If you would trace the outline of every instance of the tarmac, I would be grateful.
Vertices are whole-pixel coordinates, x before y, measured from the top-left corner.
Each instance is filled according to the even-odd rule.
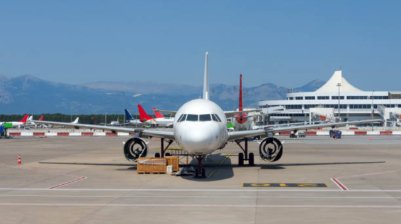
[[[225,149],[217,151],[206,159],[207,179],[197,179],[190,176],[172,176],[165,174],[136,174],[136,165],[124,159],[122,146],[127,137],[24,137],[0,140],[0,223],[167,223],[344,223],[398,223],[401,218],[401,136],[345,136],[341,139],[335,140],[323,135],[296,139],[280,137],[284,144],[284,154],[280,162],[270,163],[260,160],[258,154],[258,142],[249,142],[250,150],[255,153],[255,166],[237,166],[237,155],[241,150],[233,143],[229,143]],[[156,138],[149,141],[150,156],[159,149],[160,143]],[[181,165],[194,163],[191,158],[181,157]],[[21,159],[21,166],[16,162],[19,154]]]

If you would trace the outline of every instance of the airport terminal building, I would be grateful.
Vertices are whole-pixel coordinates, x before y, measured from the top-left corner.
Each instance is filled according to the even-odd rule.
[[[385,121],[383,126],[399,126],[401,113],[401,91],[364,91],[357,88],[348,82],[343,76],[341,71],[335,71],[331,78],[322,86],[314,92],[291,92],[287,94],[287,99],[283,100],[267,100],[259,102],[259,107],[262,108],[265,122],[270,124],[275,123],[302,122],[306,121],[311,122],[318,120],[331,120],[340,118],[344,121],[349,121],[365,119],[378,119],[382,118]]]

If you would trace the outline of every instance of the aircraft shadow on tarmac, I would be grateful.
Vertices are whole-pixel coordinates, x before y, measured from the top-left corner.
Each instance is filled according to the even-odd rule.
[[[197,166],[197,159],[192,159],[188,165],[180,165],[184,169],[192,169],[193,172],[189,172],[188,175],[182,175],[181,178],[194,181],[205,182],[215,181],[232,178],[234,175],[233,171],[233,167],[229,158],[220,154],[212,154],[207,156],[204,160],[204,167],[206,170],[206,178],[194,178],[194,170]]]
[[[218,154],[213,154],[206,157],[204,161],[204,166],[206,170],[206,178],[194,178],[194,170],[197,166],[197,159],[192,159],[188,165],[180,164],[181,168],[185,170],[185,175],[181,175],[181,178],[194,181],[206,182],[215,181],[232,178],[234,174],[232,169],[236,167],[241,168],[247,168],[250,166],[239,166],[236,164],[232,164],[230,159],[228,157]],[[258,167],[261,169],[277,170],[284,169],[287,167],[298,166],[307,166],[342,165],[372,164],[386,163],[384,161],[356,161],[352,162],[325,162],[303,163],[293,163],[261,164],[256,164],[252,167]],[[136,170],[136,164],[128,163],[97,163],[75,162],[39,162],[42,164],[50,164],[73,165],[82,165],[105,166],[111,166],[122,167],[115,170],[122,171],[129,171]]]

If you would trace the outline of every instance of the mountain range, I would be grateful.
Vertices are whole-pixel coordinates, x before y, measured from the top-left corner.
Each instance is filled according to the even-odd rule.
[[[0,76],[0,114],[14,114],[31,113],[35,114],[46,113],[83,114],[123,113],[124,108],[129,109],[132,113],[136,113],[136,104],[140,103],[144,105],[145,109],[149,110],[153,107],[169,110],[176,110],[181,105],[190,99],[199,98],[202,93],[202,87],[177,84],[167,84],[152,82],[95,82],[78,85],[59,83],[48,81],[29,75],[24,75],[11,78],[4,76]],[[314,80],[301,87],[295,88],[281,87],[271,83],[267,83],[252,87],[244,87],[244,107],[256,107],[259,100],[274,99],[285,99],[287,91],[314,91],[325,83],[319,80]],[[222,84],[211,84],[210,89],[211,99],[221,106],[225,110],[235,110],[238,106],[238,86]]]

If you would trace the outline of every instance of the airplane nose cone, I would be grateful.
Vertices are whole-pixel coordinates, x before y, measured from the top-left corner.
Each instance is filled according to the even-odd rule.
[[[210,153],[210,151],[214,150],[214,146],[216,135],[213,131],[203,130],[201,130],[197,129],[199,130],[194,130],[188,131],[184,134],[187,135],[183,139],[182,144],[187,151],[193,154],[203,154]]]

